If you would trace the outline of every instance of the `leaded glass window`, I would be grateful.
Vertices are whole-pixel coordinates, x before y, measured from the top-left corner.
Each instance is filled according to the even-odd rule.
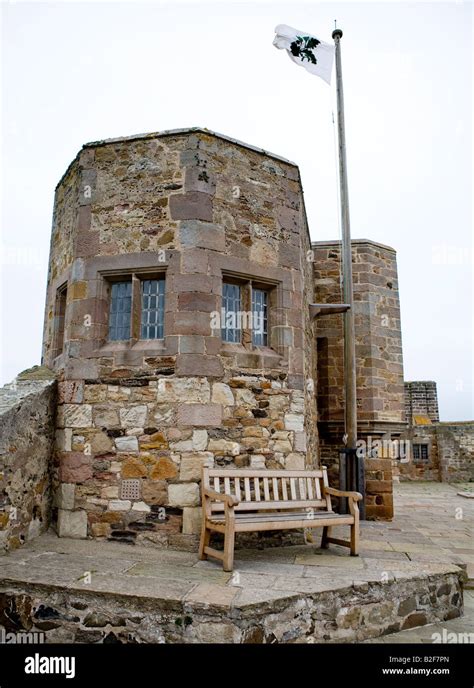
[[[252,341],[255,346],[266,346],[268,337],[267,335],[268,329],[268,295],[267,291],[259,289],[252,289]]]
[[[222,340],[226,342],[236,343],[240,343],[241,339],[240,319],[241,303],[241,291],[240,286],[232,283],[223,282],[222,310],[222,321],[221,326]]]
[[[109,340],[115,341],[120,340],[126,340],[130,338],[131,305],[132,297],[132,282],[130,281],[118,282],[113,283],[111,289],[111,296],[109,322]]]
[[[142,287],[141,318],[141,339],[162,339],[164,335],[164,305],[165,283],[164,279],[142,280]]]
[[[429,452],[427,444],[413,444],[413,458],[415,462],[421,463],[425,462],[425,463],[429,461]]]

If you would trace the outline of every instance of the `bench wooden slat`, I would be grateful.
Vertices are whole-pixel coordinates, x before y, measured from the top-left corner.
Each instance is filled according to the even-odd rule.
[[[241,497],[240,482],[240,478],[234,478],[235,494],[238,500],[239,499],[240,501]]]
[[[254,478],[254,486],[255,500],[258,502],[262,501],[261,500],[260,487],[259,478],[255,477],[257,478]]]
[[[314,481],[315,485],[316,497],[317,499],[321,499],[321,493],[320,482],[318,478],[315,478]]]
[[[307,478],[306,480],[307,488],[307,494],[309,498],[309,499],[313,499],[314,497],[312,482],[312,480],[311,478]]]
[[[214,490],[218,492],[220,492],[220,478],[218,477],[214,477]]]
[[[322,508],[326,507],[326,502],[324,499],[320,500],[300,500],[287,501],[262,501],[258,502],[254,501],[244,501],[239,503],[234,509],[236,514],[243,511],[272,510],[302,508]],[[211,503],[211,512],[224,512],[224,503],[216,501]]]
[[[287,482],[286,478],[281,478],[282,492],[282,496],[284,501],[288,501]]]
[[[296,484],[296,479],[292,477],[290,480],[291,500],[293,500],[293,501],[297,499],[296,491],[296,487],[295,482]]]
[[[298,481],[300,499],[306,499],[306,482],[304,478],[299,478]]]
[[[272,478],[273,494],[273,496],[274,500],[278,501],[279,499],[278,480],[277,478]]]
[[[264,497],[265,502],[269,502],[271,500],[270,496],[269,487],[269,482],[268,477],[264,477],[263,479],[263,483]]]
[[[349,515],[342,515],[331,512],[327,512],[326,510],[318,512],[309,510],[311,511],[304,511],[269,513],[240,513],[235,516],[237,522],[253,522],[257,523],[261,521],[264,522],[268,520],[272,521],[277,520],[287,520],[304,519],[308,521],[314,521],[319,519],[330,518],[334,519],[347,518]],[[225,522],[225,515],[216,515],[211,517],[211,522]]]
[[[269,478],[278,477],[304,477],[323,478],[323,470],[316,469],[314,470],[294,470],[280,469],[276,470],[258,469],[227,469],[223,468],[219,469],[210,469],[205,469],[208,473],[209,477],[223,477],[226,473],[230,477],[239,477],[243,478],[250,475],[253,477],[257,477],[261,478],[265,477]]]
[[[245,498],[247,502],[250,502],[251,500],[250,479],[250,478],[245,476],[244,480]]]
[[[230,489],[230,478],[226,477],[224,479],[224,493],[227,494],[231,494]]]

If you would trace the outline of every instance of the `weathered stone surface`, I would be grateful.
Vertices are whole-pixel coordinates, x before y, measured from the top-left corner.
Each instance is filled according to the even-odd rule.
[[[59,475],[61,481],[67,483],[83,483],[92,477],[92,464],[91,457],[79,452],[71,452],[62,455],[60,460]]]
[[[135,457],[125,460],[122,467],[122,479],[128,479],[146,477],[148,473],[146,466],[143,462],[139,457]]]
[[[138,451],[138,441],[137,437],[133,436],[125,436],[121,437],[115,437],[115,445],[118,451],[128,452],[131,451]]]
[[[191,506],[195,506],[199,505],[200,499],[199,487],[198,484],[193,482],[194,483],[170,484],[168,487],[169,505],[178,507]]]
[[[215,427],[220,425],[222,420],[222,405],[209,403],[209,404],[188,404],[183,404],[178,407],[178,423],[182,425],[206,426]]]
[[[66,404],[58,406],[58,424],[63,427],[81,428],[90,427],[92,424],[92,407],[87,404]]]
[[[181,481],[201,480],[202,466],[212,467],[214,462],[214,454],[210,451],[207,452],[203,451],[202,452],[184,453],[182,454],[180,466],[180,472],[179,476]]]
[[[58,487],[56,491],[55,498],[55,505],[61,509],[70,510],[74,510],[75,484],[71,483],[61,483]]]
[[[58,509],[58,533],[59,537],[77,538],[82,539],[87,537],[87,515],[85,511],[71,511],[62,509]]]
[[[235,456],[240,453],[240,447],[239,443],[230,441],[224,439],[218,440],[211,439],[208,444],[208,448],[210,452],[223,453]]]
[[[129,428],[146,427],[147,409],[146,405],[139,405],[137,406],[126,407],[120,409],[120,420],[123,427]]]
[[[166,457],[159,457],[156,462],[152,467],[150,471],[150,478],[153,480],[157,480],[161,481],[173,478],[177,476],[178,472],[176,465],[173,461]]]
[[[217,382],[212,385],[212,397],[211,399],[213,403],[220,404],[224,406],[234,406],[235,402],[234,396],[231,389],[227,384]]]
[[[107,508],[111,511],[119,512],[124,511],[130,511],[132,504],[130,500],[122,500],[110,500]]]
[[[183,534],[197,535],[200,534],[201,529],[202,517],[202,509],[199,507],[184,507],[183,512]]]

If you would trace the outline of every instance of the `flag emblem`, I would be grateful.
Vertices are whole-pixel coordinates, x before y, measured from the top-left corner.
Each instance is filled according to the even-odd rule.
[[[279,49],[285,49],[290,58],[294,62],[300,66],[304,67],[307,71],[320,77],[330,85],[335,48],[334,45],[326,43],[314,36],[285,25],[278,25],[275,29],[276,35],[273,42],[274,46]]]
[[[302,62],[306,59],[313,64],[317,64],[317,60],[313,51],[320,43],[318,39],[308,36],[299,37],[299,36],[290,44],[290,50],[293,56],[297,57],[301,56]]]

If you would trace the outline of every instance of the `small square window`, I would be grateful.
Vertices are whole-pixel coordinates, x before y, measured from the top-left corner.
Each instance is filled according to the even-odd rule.
[[[239,285],[233,283],[225,282],[223,284],[222,309],[222,318],[221,329],[223,341],[233,343],[240,343],[241,339],[240,319],[241,315],[241,289]]]
[[[414,462],[425,463],[429,461],[429,449],[427,444],[413,444],[413,456]]]
[[[126,340],[130,338],[131,307],[132,305],[132,282],[130,281],[116,282],[112,284],[111,293],[109,324],[109,340],[113,341]]]
[[[164,311],[165,283],[165,279],[154,279],[152,280],[142,280],[142,286],[141,319],[141,339],[162,339],[164,335]]]

